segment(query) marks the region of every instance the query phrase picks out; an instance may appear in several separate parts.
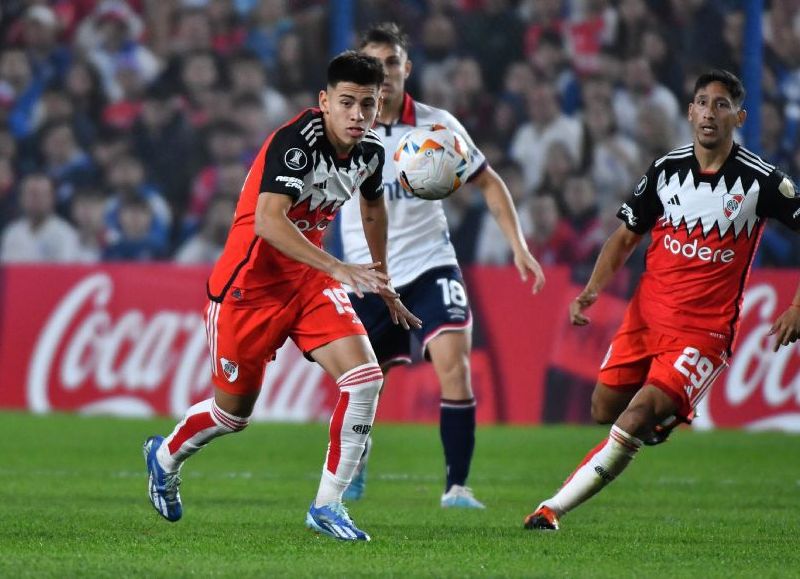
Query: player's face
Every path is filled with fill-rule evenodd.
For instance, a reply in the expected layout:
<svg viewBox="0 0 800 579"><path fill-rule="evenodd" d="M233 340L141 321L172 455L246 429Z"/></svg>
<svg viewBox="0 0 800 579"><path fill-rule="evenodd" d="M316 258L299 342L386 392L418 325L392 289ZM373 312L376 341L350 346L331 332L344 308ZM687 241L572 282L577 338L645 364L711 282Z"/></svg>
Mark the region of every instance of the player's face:
<svg viewBox="0 0 800 579"><path fill-rule="evenodd" d="M714 149L728 144L732 141L734 129L742 125L746 116L745 111L736 106L726 87L721 82L713 82L701 88L695 94L693 102L689 105L688 116L694 130L695 142L706 149Z"/></svg>
<svg viewBox="0 0 800 579"><path fill-rule="evenodd" d="M382 88L382 94L385 101L394 103L403 97L405 81L411 72L411 63L406 53L400 46L389 44L369 43L360 50L363 54L377 58L383 64L385 76Z"/></svg>
<svg viewBox="0 0 800 579"><path fill-rule="evenodd" d="M319 104L324 116L326 134L336 150L340 154L346 154L363 139L367 131L374 123L379 111L380 99L380 94L378 85L361 85L351 82L339 82L334 86L320 92L319 99Z"/></svg>

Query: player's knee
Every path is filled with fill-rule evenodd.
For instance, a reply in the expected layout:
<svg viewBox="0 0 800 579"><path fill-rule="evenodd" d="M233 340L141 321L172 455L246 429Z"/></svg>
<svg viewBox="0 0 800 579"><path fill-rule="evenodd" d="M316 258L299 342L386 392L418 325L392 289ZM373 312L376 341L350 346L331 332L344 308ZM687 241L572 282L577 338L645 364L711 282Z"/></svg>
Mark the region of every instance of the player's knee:
<svg viewBox="0 0 800 579"><path fill-rule="evenodd" d="M618 413L601 401L597 400L593 398L591 404L591 416L594 421L599 424L611 424L617 419Z"/></svg>
<svg viewBox="0 0 800 579"><path fill-rule="evenodd" d="M641 436L652 431L653 427L658 423L658 418L652 405L646 402L639 402L633 401L625 410L616 421L616 424L626 432L634 436Z"/></svg>
<svg viewBox="0 0 800 579"><path fill-rule="evenodd" d="M380 367L377 363L368 363L355 367L341 375L337 381L338 387L342 390L346 389L350 394L351 398L365 399L370 400L377 398L381 390L384 377Z"/></svg>

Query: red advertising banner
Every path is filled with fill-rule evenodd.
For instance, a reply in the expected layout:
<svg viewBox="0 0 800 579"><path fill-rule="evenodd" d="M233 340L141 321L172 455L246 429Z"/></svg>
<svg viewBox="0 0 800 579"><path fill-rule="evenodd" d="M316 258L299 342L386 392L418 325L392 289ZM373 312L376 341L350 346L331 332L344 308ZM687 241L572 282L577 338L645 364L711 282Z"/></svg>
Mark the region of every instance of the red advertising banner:
<svg viewBox="0 0 800 579"><path fill-rule="evenodd" d="M101 268L21 266L3 268L0 286L0 364L11 371L0 373L0 408L27 409L37 413L68 411L135 416L169 415L180 416L191 405L212 395L209 356L202 312L207 303L205 288L208 269L164 265L118 265ZM334 384L317 364L307 361L290 340L267 370L253 418L267 420L302 421L328 419L338 394ZM391 371L380 406L379 419L394 421L438 421L439 384L429 363ZM482 402L477 418L486 423L497 419L490 365L485 352L476 351L472 357L473 385Z"/></svg>
<svg viewBox="0 0 800 579"><path fill-rule="evenodd" d="M202 311L206 304L204 288L208 269L161 265L118 265L99 268L64 266L10 266L0 270L0 408L26 409L37 413L67 411L135 416L180 415L190 405L211 395L208 353ZM592 324L578 329L567 321L567 304L580 291L563 268L548 269L545 289L534 297L513 268L473 268L466 273L475 315L476 348L471 358L479 422L529 423L588 420L589 398L601 360L625 308L625 300L604 295L591 310ZM718 380L699 409L697 427L773 428L800 432L800 345L772 352L771 324L790 302L798 282L797 271L755 271L751 278L743 306L740 334L730 367ZM255 412L255 419L302 421L327 419L336 398L335 386L318 365L306 361L290 341L269 366ZM438 421L439 386L431 364L423 363L390 371L378 411L379 421Z"/></svg>

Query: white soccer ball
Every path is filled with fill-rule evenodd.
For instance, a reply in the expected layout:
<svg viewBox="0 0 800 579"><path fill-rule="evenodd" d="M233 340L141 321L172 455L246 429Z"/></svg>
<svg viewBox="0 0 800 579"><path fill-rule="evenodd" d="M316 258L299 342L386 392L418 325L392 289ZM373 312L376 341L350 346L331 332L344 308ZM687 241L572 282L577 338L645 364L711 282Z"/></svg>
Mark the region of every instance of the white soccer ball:
<svg viewBox="0 0 800 579"><path fill-rule="evenodd" d="M434 124L413 129L401 138L393 157L399 182L403 189L419 198L427 200L436 200L445 198L455 191L463 184L469 165L470 153L466 140L458 133L442 125Z"/></svg>

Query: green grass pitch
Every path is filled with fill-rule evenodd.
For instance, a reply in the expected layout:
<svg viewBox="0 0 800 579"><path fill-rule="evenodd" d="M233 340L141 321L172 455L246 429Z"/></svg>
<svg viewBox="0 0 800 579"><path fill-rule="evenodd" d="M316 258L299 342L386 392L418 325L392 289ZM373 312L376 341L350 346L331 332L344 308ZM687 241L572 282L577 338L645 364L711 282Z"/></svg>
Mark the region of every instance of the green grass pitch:
<svg viewBox="0 0 800 579"><path fill-rule="evenodd" d="M168 432L172 420L122 420L59 415L43 417L6 412L0 415L0 577L613 577L800 577L800 437L775 433L753 434L725 431L702 433L681 430L664 446L644 449L621 478L595 498L563 519L560 533L523 531L521 521L540 499L550 495L577 462L608 430L600 427L481 427L470 483L488 508L483 512L442 510L438 504L442 481L442 459L436 426L378 424L374 433L375 444L366 498L349 506L354 519L373 536L371 543L342 543L305 530L302 519L315 492L327 437L325 424L254 424L242 433L218 440L186 464L182 489L184 519L174 525L160 519L147 500L141 445L147 434Z"/></svg>

